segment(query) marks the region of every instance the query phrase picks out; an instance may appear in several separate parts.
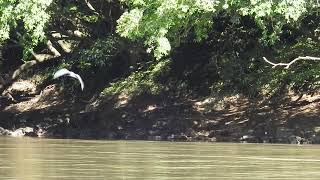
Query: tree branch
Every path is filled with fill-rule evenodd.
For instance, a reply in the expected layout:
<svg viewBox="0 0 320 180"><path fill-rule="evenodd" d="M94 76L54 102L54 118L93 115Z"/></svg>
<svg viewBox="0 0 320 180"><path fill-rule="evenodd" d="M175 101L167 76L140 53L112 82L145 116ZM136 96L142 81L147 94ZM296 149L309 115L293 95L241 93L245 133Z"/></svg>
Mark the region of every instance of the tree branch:
<svg viewBox="0 0 320 180"><path fill-rule="evenodd" d="M288 63L274 63L270 61L265 57L263 57L264 61L265 61L270 64L274 66L271 67L274 68L278 66L285 66L285 69L288 69L291 65L297 61L302 60L309 60L320 61L320 57L316 57L308 56L303 57L299 56L301 57L296 58L290 62Z"/></svg>

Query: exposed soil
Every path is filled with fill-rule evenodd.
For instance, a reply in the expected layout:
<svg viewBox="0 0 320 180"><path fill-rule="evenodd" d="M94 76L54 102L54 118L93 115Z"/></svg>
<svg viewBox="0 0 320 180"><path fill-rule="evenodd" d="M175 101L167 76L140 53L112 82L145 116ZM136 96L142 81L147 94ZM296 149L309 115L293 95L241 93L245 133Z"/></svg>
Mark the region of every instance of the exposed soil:
<svg viewBox="0 0 320 180"><path fill-rule="evenodd" d="M116 97L99 97L98 95L82 96L80 92L75 94L71 89L60 91L56 84L46 86L40 93L36 93L36 85L29 81L21 80L12 84L3 94L9 93L12 97L2 96L0 109L0 133L4 135L67 138L104 139L133 139L156 140L203 141L212 141L278 143L320 143L319 96L310 97L305 96L296 102L297 97L293 96L269 101L251 100L241 96L225 98L219 100L211 98L173 97L167 94L155 96L149 95L142 95L138 97L129 97L125 95L120 95Z"/></svg>

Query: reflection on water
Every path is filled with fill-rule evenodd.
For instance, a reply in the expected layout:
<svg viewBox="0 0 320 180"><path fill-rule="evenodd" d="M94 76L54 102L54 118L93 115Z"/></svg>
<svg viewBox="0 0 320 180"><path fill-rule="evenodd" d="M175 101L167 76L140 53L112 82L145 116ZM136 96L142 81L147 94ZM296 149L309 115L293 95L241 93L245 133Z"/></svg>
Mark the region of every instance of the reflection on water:
<svg viewBox="0 0 320 180"><path fill-rule="evenodd" d="M302 146L290 145L237 144L215 143L187 143L165 142L127 141L95 141L73 140L37 139L25 138L10 138L0 137L0 179L7 179L125 179L192 179L196 180L201 179L320 179L320 153L319 146L315 145Z"/></svg>

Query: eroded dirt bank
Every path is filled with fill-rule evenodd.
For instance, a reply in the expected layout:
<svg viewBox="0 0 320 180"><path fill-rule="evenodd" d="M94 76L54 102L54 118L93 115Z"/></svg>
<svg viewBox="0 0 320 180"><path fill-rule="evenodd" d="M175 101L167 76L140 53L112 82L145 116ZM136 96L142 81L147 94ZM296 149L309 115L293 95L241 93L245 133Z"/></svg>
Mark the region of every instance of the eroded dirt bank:
<svg viewBox="0 0 320 180"><path fill-rule="evenodd" d="M1 135L67 138L106 139L132 139L157 140L204 141L213 141L275 143L320 143L319 99L315 96L311 97L306 96L298 101L294 101L297 97L288 98L284 100L275 99L268 101L250 100L241 96L235 96L221 99L210 97L204 98L176 97L165 94L156 96L148 95L143 95L134 98L123 95L115 97L85 96L79 92L75 94L71 90L60 91L56 84L47 85L41 92L36 92L36 87L31 81L20 81L14 83L7 90L12 97L2 97L1 101L0 124L0 131Z"/></svg>

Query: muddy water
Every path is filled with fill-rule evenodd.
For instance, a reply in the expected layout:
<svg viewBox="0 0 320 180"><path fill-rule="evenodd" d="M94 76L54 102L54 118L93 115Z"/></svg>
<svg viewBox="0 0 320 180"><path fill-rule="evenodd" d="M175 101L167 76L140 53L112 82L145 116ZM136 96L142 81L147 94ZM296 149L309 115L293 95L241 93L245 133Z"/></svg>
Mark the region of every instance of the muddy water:
<svg viewBox="0 0 320 180"><path fill-rule="evenodd" d="M8 138L0 137L0 179L113 179L118 180L129 179L168 179L166 180L179 179L183 180L190 179L196 180L204 179L320 179L320 146L314 145L301 146L293 145L236 144L216 143L188 143L166 142L128 141L98 141L76 140L35 139L27 138Z"/></svg>

